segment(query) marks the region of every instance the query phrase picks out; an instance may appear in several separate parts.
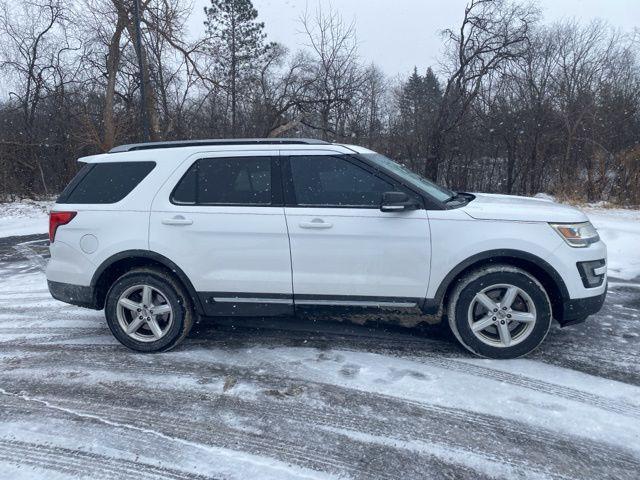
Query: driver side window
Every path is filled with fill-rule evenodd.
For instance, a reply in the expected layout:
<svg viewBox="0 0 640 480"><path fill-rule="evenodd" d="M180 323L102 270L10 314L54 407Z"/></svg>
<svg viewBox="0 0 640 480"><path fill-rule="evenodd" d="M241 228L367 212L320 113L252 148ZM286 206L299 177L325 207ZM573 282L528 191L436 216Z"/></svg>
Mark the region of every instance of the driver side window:
<svg viewBox="0 0 640 480"><path fill-rule="evenodd" d="M383 193L397 190L395 186L345 159L335 156L294 156L290 157L291 172L295 197L299 206L312 206L369 207L379 207Z"/></svg>

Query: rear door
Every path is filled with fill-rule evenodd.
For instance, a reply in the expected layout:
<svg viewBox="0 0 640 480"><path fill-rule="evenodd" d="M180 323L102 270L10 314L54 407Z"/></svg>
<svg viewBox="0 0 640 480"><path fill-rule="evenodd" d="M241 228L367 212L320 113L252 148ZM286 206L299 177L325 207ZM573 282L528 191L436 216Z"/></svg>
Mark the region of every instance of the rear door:
<svg viewBox="0 0 640 480"><path fill-rule="evenodd" d="M353 156L306 150L286 153L289 157L283 157L286 201L285 209L290 237L295 305L344 305L409 307L420 303L425 297L429 278L430 244L428 220L425 209L397 212L381 212L380 207L383 192L406 190Z"/></svg>
<svg viewBox="0 0 640 480"><path fill-rule="evenodd" d="M272 158L273 152L241 151L200 155L189 159L176 171L154 199L150 222L150 249L167 257L183 269L197 290L208 315L245 315L291 313L293 309L291 269L289 244L282 200L282 190L277 156Z"/></svg>

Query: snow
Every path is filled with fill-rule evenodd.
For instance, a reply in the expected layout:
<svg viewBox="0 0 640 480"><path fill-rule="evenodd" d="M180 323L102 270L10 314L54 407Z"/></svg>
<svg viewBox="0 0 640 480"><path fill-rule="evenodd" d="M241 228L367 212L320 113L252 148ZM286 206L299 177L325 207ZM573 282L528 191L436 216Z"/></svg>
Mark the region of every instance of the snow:
<svg viewBox="0 0 640 480"><path fill-rule="evenodd" d="M4 203L0 203L0 237L37 234L45 234L48 230L48 212L52 205L52 201L22 201L24 202Z"/></svg>
<svg viewBox="0 0 640 480"><path fill-rule="evenodd" d="M551 202L555 202L556 200L554 196L544 193L539 193L535 195L534 194L534 198Z"/></svg>
<svg viewBox="0 0 640 480"><path fill-rule="evenodd" d="M591 470L600 460L613 478L633 479L640 461L640 381L624 382L576 370L571 362L560 366L541 361L550 351L537 358L504 361L485 360L462 356L454 346L442 353L429 352L429 340L406 335L395 340L401 347L387 353L395 338L379 331L371 352L362 336L343 337L338 325L314 338L314 325L273 335L268 329L256 330L244 320L226 334L222 326L209 328L210 334L193 333L182 348L160 355L139 355L121 348L111 336L101 313L65 305L47 296L45 279L37 263L0 261L0 345L0 406L11 413L0 420L0 469L15 478L77 479L73 472L126 472L129 479L144 471L144 478L186 478L190 475L205 475L217 478L443 478L402 472L415 462L452 465L460 478L603 478L602 471ZM556 454L568 463L560 465L538 450L543 443L551 450L571 448ZM596 450L591 459L571 450L581 445ZM615 327L629 318L613 316L600 326ZM364 458L379 458L386 467L367 467ZM623 350L611 351L614 360L625 359ZM414 353L410 347L420 341L427 347ZM614 308L623 307L621 299L614 290ZM303 342L288 346L298 331ZM562 351L577 350L578 345L564 345ZM349 451L361 460L344 460ZM580 471L570 473L571 465L579 465ZM393 410L402 405L412 413ZM225 390L228 377L236 380ZM367 327L356 327L366 336Z"/></svg>
<svg viewBox="0 0 640 480"><path fill-rule="evenodd" d="M610 277L626 280L630 280L640 277L640 211L636 210L590 207L584 207L583 210L597 229L601 237L608 247L608 273Z"/></svg>
<svg viewBox="0 0 640 480"><path fill-rule="evenodd" d="M352 439L368 443L394 447L401 445L403 449L421 454L425 454L444 459L453 463L468 466L478 472L482 472L490 478L518 478L519 471L503 459L480 455L468 450L454 448L433 442L414 441L405 441L400 439L368 434L350 430L327 427L328 430L344 435ZM549 474L530 471L526 473L528 480L546 480L553 477Z"/></svg>
<svg viewBox="0 0 640 480"><path fill-rule="evenodd" d="M43 479L118 478L192 478L186 475L205 475L209 478L219 478L243 480L249 478L275 480L304 479L322 480L334 477L260 456L242 453L229 449L212 447L172 438L155 431L140 429L161 445L165 442L179 444L182 448L173 447L172 451L164 452L164 461L154 462L153 451L138 450L141 432L113 422L105 422L97 415L90 418L98 425L73 425L50 418L43 419L37 424L29 425L27 430L23 423L9 422L3 425L4 433L11 432L11 443L42 446L45 453L42 458L32 458L33 452L27 450L24 460L31 460L35 465L30 468L16 468L2 463L3 478L20 479ZM100 477L82 472L80 459L86 455L88 462L96 462ZM46 461L59 462L72 468L65 474L60 474L50 469L42 469ZM166 476L165 468L175 472L177 466L182 476ZM82 414L69 410L72 416L82 418ZM120 432L115 439L111 431L113 427ZM160 473L159 477L148 475L155 470ZM100 440L89 443L85 439L98 438ZM129 443L132 448L125 450L121 447ZM3 446L0 440L0 455ZM57 455L52 454L55 447Z"/></svg>
<svg viewBox="0 0 640 480"><path fill-rule="evenodd" d="M337 385L364 392L393 397L427 407L453 408L488 416L496 414L496 401L500 402L499 416L565 434L577 434L598 442L610 442L634 449L640 454L640 421L630 424L627 415L602 410L601 406L591 405L559 396L557 390L580 384L580 392L587 391L599 397L609 398L623 405L627 405L640 416L640 388L609 380L602 380L588 375L527 360L500 361L501 368L520 373L534 370L536 376L548 380L547 391L531 389L531 384L514 385L484 366L484 360L472 359L465 362L479 367L470 370L458 365L458 360L396 358L369 353L334 350L327 358L314 349L298 348L253 348L249 351L239 351L231 357L224 351L201 350L187 354L202 364L221 362L253 369L265 364L279 365L288 375L301 381L313 381L325 384ZM183 352L175 352L176 357L185 361ZM355 374L345 376L345 367ZM608 425L610 429L603 429L601 425ZM576 425L580 425L580 430L576 433Z"/></svg>

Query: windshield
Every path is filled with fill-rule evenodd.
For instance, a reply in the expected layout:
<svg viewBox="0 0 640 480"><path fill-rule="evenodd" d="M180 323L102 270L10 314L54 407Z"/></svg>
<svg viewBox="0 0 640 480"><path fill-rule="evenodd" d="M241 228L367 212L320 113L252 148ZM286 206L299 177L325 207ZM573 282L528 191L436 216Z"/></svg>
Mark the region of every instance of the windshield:
<svg viewBox="0 0 640 480"><path fill-rule="evenodd" d="M455 192L451 191L432 182L402 165L378 153L367 153L362 155L368 160L384 168L393 172L403 178L409 184L415 186L431 195L433 197L442 202L445 202L455 196Z"/></svg>

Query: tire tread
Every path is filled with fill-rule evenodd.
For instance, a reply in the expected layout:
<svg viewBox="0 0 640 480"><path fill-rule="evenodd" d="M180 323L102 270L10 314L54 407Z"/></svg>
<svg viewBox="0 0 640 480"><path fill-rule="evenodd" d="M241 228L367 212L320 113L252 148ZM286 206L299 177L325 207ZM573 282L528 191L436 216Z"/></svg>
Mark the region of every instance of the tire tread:
<svg viewBox="0 0 640 480"><path fill-rule="evenodd" d="M551 302L547 293L541 282L537 280L534 276L525 270L508 264L497 264L479 268L470 272L459 279L451 294L446 310L447 314L449 327L456 338L463 347L472 353L478 356L488 358L493 358L482 353L465 342L459 332L456 321L456 309L461 294L465 288L475 281L485 276L496 273L513 273L522 275L526 277L536 285L544 295L549 312L551 312ZM511 356L501 356L495 358L516 358L524 356L530 353L538 347L545 339L550 329L551 323L551 319L549 319L548 325L542 337L536 346L528 351L519 355ZM505 352L511 347L507 347Z"/></svg>
<svg viewBox="0 0 640 480"><path fill-rule="evenodd" d="M139 267L131 270L120 276L110 287L106 297L105 308L105 314L109 327L114 335L122 344L131 349L144 353L167 352L179 345L188 335L194 323L194 310L190 296L178 279L170 272L165 269L154 267ZM128 280L130 277L139 277L149 276L167 284L172 288L179 299L183 309L182 327L178 336L165 345L158 348L153 348L154 341L144 346L152 348L137 348L136 344L132 342L125 343L116 333L113 329L118 327L111 324L115 321L115 313L108 312L113 291L120 283Z"/></svg>

